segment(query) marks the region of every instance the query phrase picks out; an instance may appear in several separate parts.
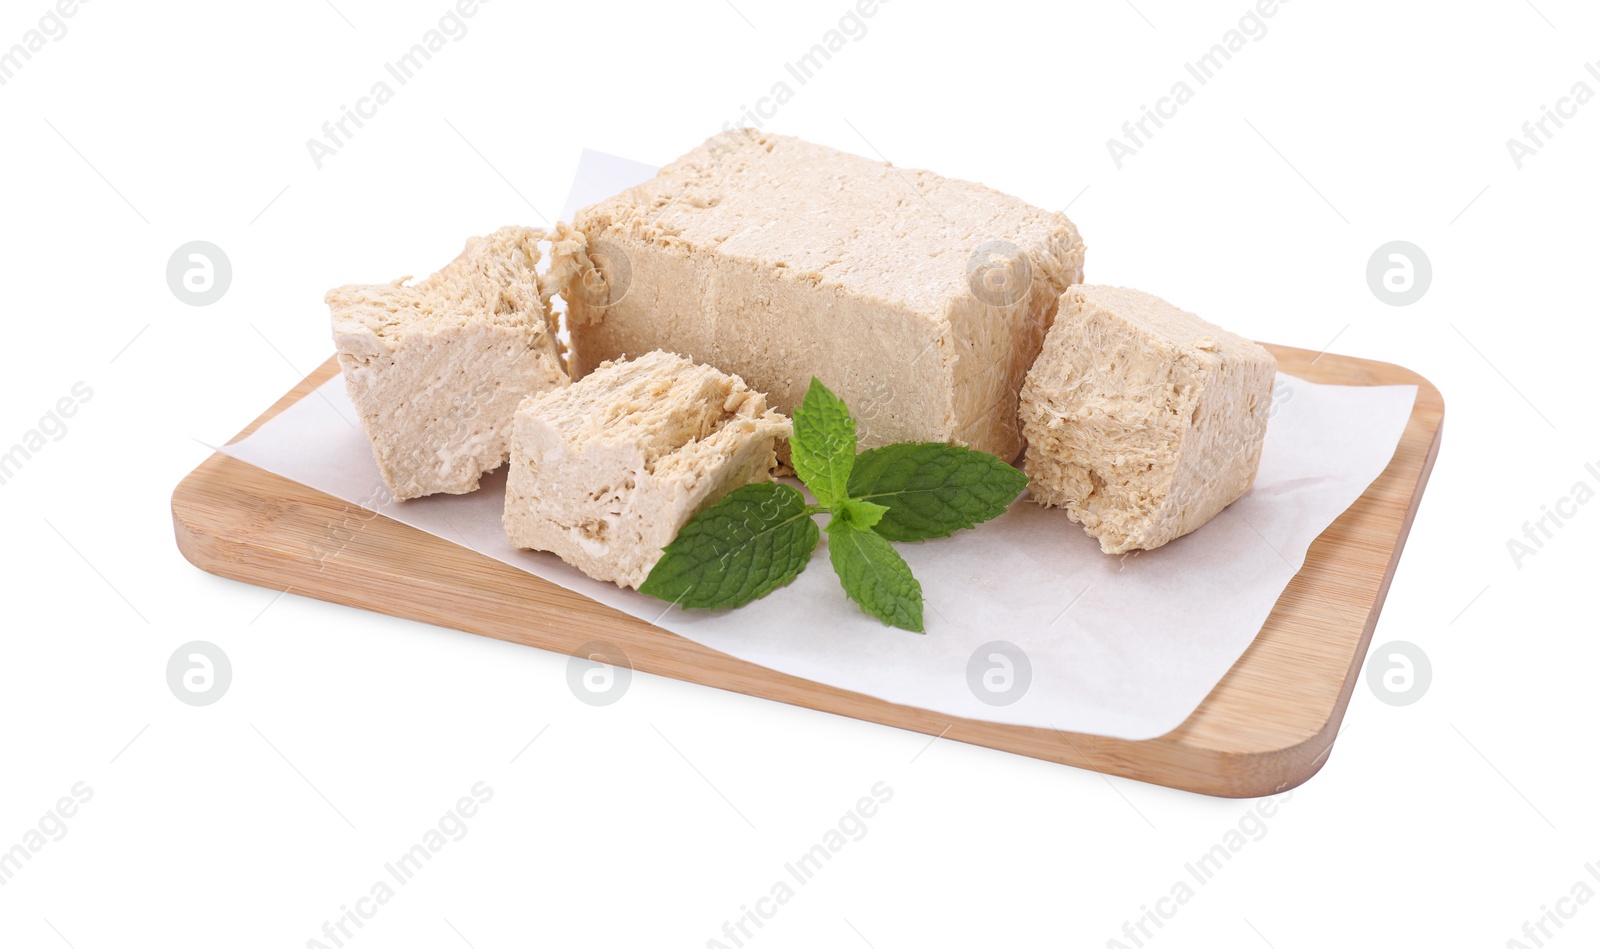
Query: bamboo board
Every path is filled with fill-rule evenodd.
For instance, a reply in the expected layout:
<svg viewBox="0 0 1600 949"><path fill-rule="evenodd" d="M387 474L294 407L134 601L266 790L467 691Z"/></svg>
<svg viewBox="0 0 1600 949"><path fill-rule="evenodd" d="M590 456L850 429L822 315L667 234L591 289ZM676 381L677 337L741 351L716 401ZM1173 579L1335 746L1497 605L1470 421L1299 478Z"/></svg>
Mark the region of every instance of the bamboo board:
<svg viewBox="0 0 1600 949"><path fill-rule="evenodd" d="M353 516L344 502L219 453L206 460L177 487L172 500L177 543L185 558L207 572L244 582L568 654L597 639L622 648L637 670L1180 789L1228 797L1260 796L1298 786L1322 768L1332 747L1440 443L1444 407L1441 395L1425 378L1392 364L1269 345L1283 371L1315 382L1358 385L1416 384L1420 390L1410 419L1391 463L1363 496L1316 540L1252 645L1194 713L1180 727L1156 739L1132 741L975 721L899 705L776 672L724 655L482 555L385 517L355 511L363 526L326 566L316 553L330 530ZM331 358L236 437L241 439L339 372Z"/></svg>

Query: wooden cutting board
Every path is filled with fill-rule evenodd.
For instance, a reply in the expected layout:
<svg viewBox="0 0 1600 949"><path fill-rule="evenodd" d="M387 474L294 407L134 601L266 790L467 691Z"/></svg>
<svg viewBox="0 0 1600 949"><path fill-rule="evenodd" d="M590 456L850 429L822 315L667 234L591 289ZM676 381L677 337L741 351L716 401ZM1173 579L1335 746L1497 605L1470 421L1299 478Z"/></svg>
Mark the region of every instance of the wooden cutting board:
<svg viewBox="0 0 1600 949"><path fill-rule="evenodd" d="M1162 785L1231 798L1265 795L1297 786L1318 771L1328 757L1438 449L1444 408L1439 390L1417 374L1391 364L1269 345L1284 372L1316 382L1357 385L1416 384L1420 390L1408 425L1390 465L1358 501L1312 544L1304 566L1286 588L1255 641L1187 721L1159 739L1132 741L975 721L890 703L776 672L724 655L465 548L217 453L187 477L174 492L173 512L178 548L194 565L222 577L569 654L597 639L620 647L638 670ZM331 358L236 437L243 438L338 372ZM330 531L354 523L338 556L319 561Z"/></svg>

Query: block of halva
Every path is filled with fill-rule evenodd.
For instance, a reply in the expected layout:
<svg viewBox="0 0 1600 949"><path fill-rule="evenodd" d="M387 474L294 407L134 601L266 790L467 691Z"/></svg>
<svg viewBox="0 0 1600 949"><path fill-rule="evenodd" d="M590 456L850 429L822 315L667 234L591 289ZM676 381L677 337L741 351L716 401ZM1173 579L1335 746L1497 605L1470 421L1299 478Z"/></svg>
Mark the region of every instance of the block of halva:
<svg viewBox="0 0 1600 949"><path fill-rule="evenodd" d="M771 479L777 439L790 437L790 420L769 408L764 395L747 387L742 379L658 350L630 361L604 363L573 385L529 397L517 412L504 515L507 536L516 547L553 552L591 577L637 589L680 529L695 515L740 485Z"/></svg>
<svg viewBox="0 0 1600 949"><path fill-rule="evenodd" d="M1247 491L1255 478L1269 416L1277 364L1265 348L1138 290L1088 285L1068 289L1042 351L1022 390L1020 416L1027 443L1024 465L1033 501L1063 509L1111 554L1158 547L1201 526Z"/></svg>
<svg viewBox="0 0 1600 949"><path fill-rule="evenodd" d="M557 347L556 322L550 303L558 285L584 258L581 237L563 226L555 238L566 248L550 278L536 273L544 231L513 226L469 241L461 255L439 272L412 286L405 277L388 284L343 286L327 293L337 354L350 399L358 411L383 480L397 500L438 493L463 494L476 490L482 475L501 466L508 457L512 417L527 395L569 384Z"/></svg>
<svg viewBox="0 0 1600 949"><path fill-rule="evenodd" d="M1023 446L1015 412L1022 380L1039 351L1063 290L1082 279L1084 246L1071 220L980 185L909 170L790 138L743 129L720 134L664 168L655 179L580 211L572 224L586 235L595 270L568 296L573 378L581 378L604 361L661 347L739 375L786 413L798 405L814 375L844 400L858 418L862 448L902 441L948 441L1013 459Z"/></svg>

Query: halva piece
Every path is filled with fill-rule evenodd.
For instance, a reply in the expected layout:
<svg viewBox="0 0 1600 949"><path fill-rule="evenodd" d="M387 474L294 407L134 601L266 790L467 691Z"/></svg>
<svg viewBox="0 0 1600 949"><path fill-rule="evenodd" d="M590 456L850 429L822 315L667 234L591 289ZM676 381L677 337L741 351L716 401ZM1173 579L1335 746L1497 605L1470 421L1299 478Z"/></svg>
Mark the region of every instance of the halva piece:
<svg viewBox="0 0 1600 949"><path fill-rule="evenodd" d="M385 484L397 500L438 493L463 494L477 489L481 476L503 464L508 456L512 417L524 396L569 384L557 347L555 318L549 301L559 287L535 273L543 230L509 226L488 236L470 239L463 253L438 273L412 286L406 277L389 284L343 286L327 293L338 357L350 397L359 414ZM562 224L555 238L567 246L564 261L582 260L582 237Z"/></svg>
<svg viewBox="0 0 1600 949"><path fill-rule="evenodd" d="M894 166L790 138L743 128L717 135L667 167L653 180L578 212L573 223L586 237L595 268L569 296L573 378L625 353L664 348L740 375L786 413L798 405L814 375L845 401L856 415L863 449L900 441L950 441L1013 460L1022 447L1016 412L1018 389L1040 348L1063 290L1082 279L1084 245L1070 220L982 186Z"/></svg>
<svg viewBox="0 0 1600 949"><path fill-rule="evenodd" d="M696 514L739 486L769 479L776 464L775 442L790 435L790 420L767 407L765 395L746 386L742 379L660 350L630 361L604 363L570 386L530 397L517 411L503 525L516 547L553 552L592 578L638 588L680 529Z"/></svg>
<svg viewBox="0 0 1600 949"><path fill-rule="evenodd" d="M1105 286L1079 286L1067 290L1043 350L1022 388L1020 415L1027 444L1024 466L1034 501L1063 509L1111 554L1156 548L1203 525L1249 489L1256 474L1270 410L1276 363L1265 349L1144 292Z"/></svg>

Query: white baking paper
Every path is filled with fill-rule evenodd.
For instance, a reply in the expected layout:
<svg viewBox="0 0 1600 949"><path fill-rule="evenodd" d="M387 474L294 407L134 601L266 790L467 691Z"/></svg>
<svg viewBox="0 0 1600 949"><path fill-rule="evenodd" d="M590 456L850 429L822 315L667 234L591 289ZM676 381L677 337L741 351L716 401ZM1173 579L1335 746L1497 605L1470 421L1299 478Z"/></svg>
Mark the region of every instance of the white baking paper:
<svg viewBox="0 0 1600 949"><path fill-rule="evenodd" d="M897 546L924 588L926 635L889 628L861 613L842 591L822 545L794 584L730 612L685 611L614 585L593 581L550 554L515 550L502 533L504 469L474 494L389 502L366 440L338 377L223 452L244 461L492 557L719 651L785 673L902 704L966 718L1138 740L1159 736L1182 724L1251 643L1315 538L1358 498L1389 463L1410 415L1416 387L1329 387L1280 374L1259 475L1252 491L1198 531L1150 553L1109 557L1063 513L1020 500L1002 517L950 538ZM579 177L584 195L600 197L632 184L651 169L586 151ZM1011 704L992 704L979 698L1013 697Z"/></svg>

